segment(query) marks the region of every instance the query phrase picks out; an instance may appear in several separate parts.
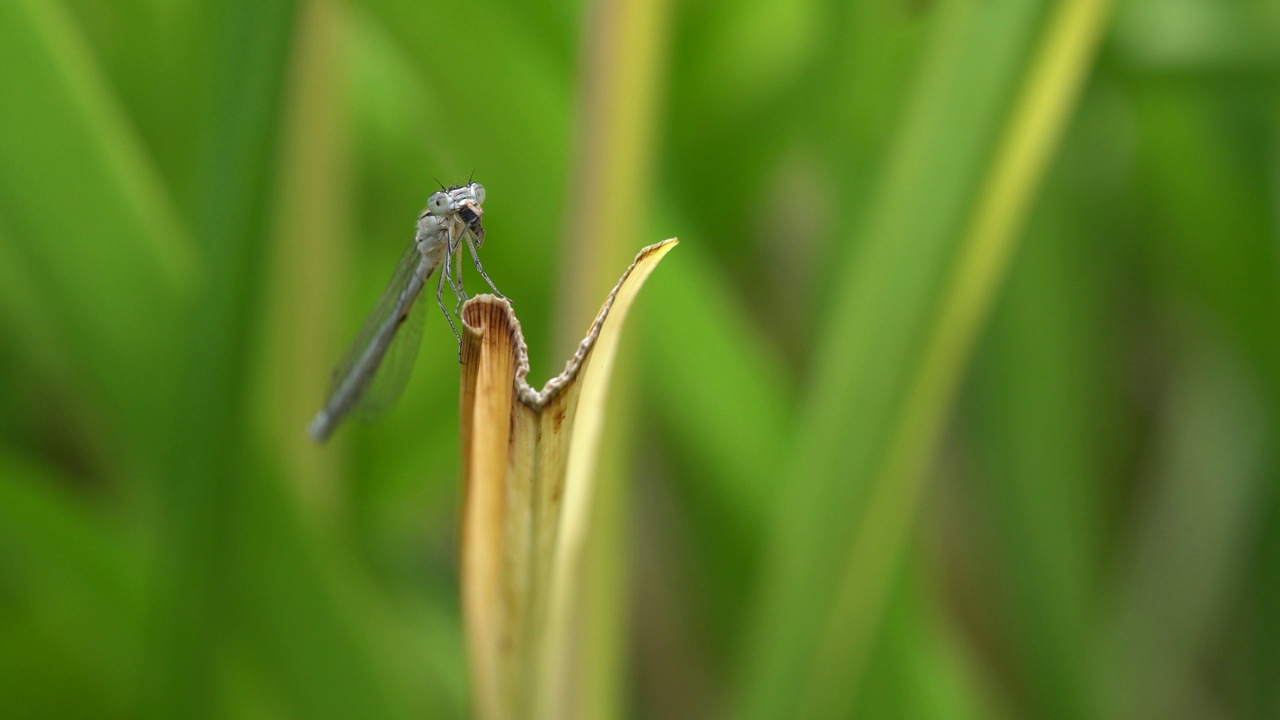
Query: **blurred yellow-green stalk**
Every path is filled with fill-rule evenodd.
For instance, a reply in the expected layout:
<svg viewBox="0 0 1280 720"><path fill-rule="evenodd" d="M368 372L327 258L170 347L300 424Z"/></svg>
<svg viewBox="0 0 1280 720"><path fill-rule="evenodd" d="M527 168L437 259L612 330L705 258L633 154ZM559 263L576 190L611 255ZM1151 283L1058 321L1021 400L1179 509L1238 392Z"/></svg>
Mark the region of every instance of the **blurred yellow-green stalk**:
<svg viewBox="0 0 1280 720"><path fill-rule="evenodd" d="M412 0L7 0L0 3L0 718L465 718L471 715L458 596L458 370L454 337L432 306L416 371L398 407L380 424L344 426L325 448L305 438L333 365L379 294L438 181L485 184L485 268L514 303L531 348L533 385L559 372L603 294L638 248L677 235L683 245L648 282L619 350L583 596L573 708L579 718L1277 718L1280 710L1280 4L1272 0L756 0L443 3Z"/></svg>

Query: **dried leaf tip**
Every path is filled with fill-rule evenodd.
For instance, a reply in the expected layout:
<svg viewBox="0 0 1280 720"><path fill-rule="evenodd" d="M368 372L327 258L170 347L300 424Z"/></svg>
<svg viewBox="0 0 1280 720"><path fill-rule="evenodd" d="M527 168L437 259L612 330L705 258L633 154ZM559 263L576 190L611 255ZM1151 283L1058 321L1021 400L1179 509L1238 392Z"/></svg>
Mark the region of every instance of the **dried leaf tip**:
<svg viewBox="0 0 1280 720"><path fill-rule="evenodd" d="M463 514L461 548L462 597L475 718L561 717L566 678L568 626L594 483L596 454L604 417L607 388L621 329L634 298L652 270L678 240L672 239L642 249L610 293L566 368L539 391L527 385L528 353L518 322L508 302L488 295L471 299L463 308L463 359L460 398L463 488Z"/></svg>

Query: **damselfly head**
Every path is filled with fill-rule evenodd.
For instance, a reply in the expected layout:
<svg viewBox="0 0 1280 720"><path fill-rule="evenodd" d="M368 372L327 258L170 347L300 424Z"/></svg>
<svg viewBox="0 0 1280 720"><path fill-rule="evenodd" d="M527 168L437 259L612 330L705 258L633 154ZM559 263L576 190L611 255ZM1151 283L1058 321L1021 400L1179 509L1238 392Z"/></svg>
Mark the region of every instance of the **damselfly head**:
<svg viewBox="0 0 1280 720"><path fill-rule="evenodd" d="M477 248L482 246L485 234L481 219L483 215L482 204L485 198L485 188L479 183L470 182L466 185L453 187L433 193L428 200L426 210L420 218L420 222L428 216L441 217L453 215L462 221L475 240Z"/></svg>
<svg viewBox="0 0 1280 720"><path fill-rule="evenodd" d="M475 210L472 214L477 216L483 213L480 208L485 198L485 190L482 184L471 182L466 185L453 187L435 192L428 198L426 214L442 216L452 211L458 211L465 205L473 206Z"/></svg>

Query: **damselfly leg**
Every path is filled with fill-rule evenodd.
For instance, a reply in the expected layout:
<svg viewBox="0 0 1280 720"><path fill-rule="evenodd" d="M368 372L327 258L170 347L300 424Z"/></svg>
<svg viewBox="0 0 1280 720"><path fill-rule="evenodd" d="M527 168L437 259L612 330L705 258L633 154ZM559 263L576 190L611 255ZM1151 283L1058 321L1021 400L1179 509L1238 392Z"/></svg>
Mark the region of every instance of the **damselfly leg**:
<svg viewBox="0 0 1280 720"><path fill-rule="evenodd" d="M471 233L464 234L464 239L469 249L476 268L479 273L499 299L507 299L496 287L483 268L474 243L473 244Z"/></svg>
<svg viewBox="0 0 1280 720"><path fill-rule="evenodd" d="M450 275L449 261L447 257L442 264L443 266L440 270L441 275L437 283L437 291L436 296L438 304L446 318L452 331L458 343L458 353L459 361L462 362L462 356L461 347L462 341L453 319L443 302L443 290L444 284L447 278L452 289L454 287L452 279L447 277ZM458 291L454 288L455 293Z"/></svg>

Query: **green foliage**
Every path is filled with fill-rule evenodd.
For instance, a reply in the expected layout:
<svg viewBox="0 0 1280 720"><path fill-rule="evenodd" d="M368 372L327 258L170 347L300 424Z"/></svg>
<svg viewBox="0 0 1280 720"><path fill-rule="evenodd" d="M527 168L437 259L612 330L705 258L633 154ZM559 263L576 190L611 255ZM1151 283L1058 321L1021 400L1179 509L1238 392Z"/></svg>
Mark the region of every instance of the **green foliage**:
<svg viewBox="0 0 1280 720"><path fill-rule="evenodd" d="M626 253L673 235L683 244L651 280L621 351L630 365L634 468L625 507L630 636L620 704L637 717L1273 717L1280 713L1280 442L1280 293L1276 196L1280 20L1266 3L1243 0L946 0L882 3L715 0L655 12L659 97L654 115L626 119L655 137L651 199L624 243ZM565 361L547 352L570 277L567 239L600 202L576 174L599 123L586 79L612 77L585 39L612 3L424 3L401 0L146 1L12 0L0 4L0 709L2 717L466 717L468 705L457 595L457 364L448 325L430 314L419 365L398 408L380 425L346 427L323 449L304 437L332 364L381 289L431 189L471 175L487 186L485 268L514 303L533 351L535 385Z"/></svg>

